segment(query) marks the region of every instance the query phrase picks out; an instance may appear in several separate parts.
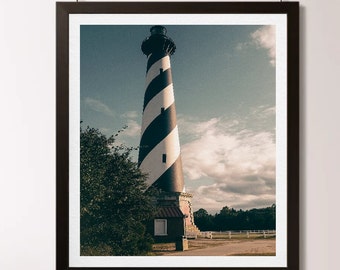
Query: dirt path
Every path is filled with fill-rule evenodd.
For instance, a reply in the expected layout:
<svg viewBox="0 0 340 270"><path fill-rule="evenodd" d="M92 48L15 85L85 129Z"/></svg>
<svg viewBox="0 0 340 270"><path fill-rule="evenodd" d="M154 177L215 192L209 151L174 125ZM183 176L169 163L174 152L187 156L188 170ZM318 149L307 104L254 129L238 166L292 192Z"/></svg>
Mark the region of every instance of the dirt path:
<svg viewBox="0 0 340 270"><path fill-rule="evenodd" d="M163 253L163 256L231 256L250 255L254 256L269 255L275 255L276 247L276 243L275 239L259 239L255 240L228 240L220 241L216 243L205 248L203 247L197 249L193 248L189 248L189 250L185 251L176 251ZM208 245L212 243L208 243L209 240L205 240ZM195 246L195 241L191 244Z"/></svg>

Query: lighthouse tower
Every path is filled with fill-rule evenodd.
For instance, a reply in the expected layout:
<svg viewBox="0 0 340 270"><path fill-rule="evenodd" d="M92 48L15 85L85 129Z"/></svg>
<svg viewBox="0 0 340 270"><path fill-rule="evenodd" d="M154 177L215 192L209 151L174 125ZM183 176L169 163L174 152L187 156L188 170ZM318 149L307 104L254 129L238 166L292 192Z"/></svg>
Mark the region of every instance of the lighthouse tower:
<svg viewBox="0 0 340 270"><path fill-rule="evenodd" d="M161 192L158 198L158 205L161 209L161 217L180 217L184 218L184 236L199 231L194 224L193 214L191 206L191 201L192 195L185 192L184 186L178 129L176 121L176 112L173 85L170 62L170 56L176 51L176 46L172 39L168 37L166 28L162 26L154 26L150 28L151 35L144 40L141 47L142 51L147 57L147 65L141 137L138 163L141 170L148 175L148 185L158 188Z"/></svg>

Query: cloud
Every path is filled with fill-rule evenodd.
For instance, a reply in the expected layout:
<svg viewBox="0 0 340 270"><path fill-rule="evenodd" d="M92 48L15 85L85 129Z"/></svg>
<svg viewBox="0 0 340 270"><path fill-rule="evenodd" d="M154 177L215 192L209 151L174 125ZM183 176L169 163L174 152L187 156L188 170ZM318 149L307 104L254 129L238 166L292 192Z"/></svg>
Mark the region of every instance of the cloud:
<svg viewBox="0 0 340 270"><path fill-rule="evenodd" d="M251 37L255 43L257 45L268 50L268 55L270 58L270 63L274 66L275 66L276 58L276 31L275 26L271 25L266 25L268 26L263 26L251 34Z"/></svg>
<svg viewBox="0 0 340 270"><path fill-rule="evenodd" d="M259 107L252 108L250 114L250 116L256 119L267 119L271 117L275 117L276 115L276 106L257 106Z"/></svg>
<svg viewBox="0 0 340 270"><path fill-rule="evenodd" d="M87 97L84 101L85 105L89 107L92 110L106 115L112 117L114 117L114 112L106 105L100 101L98 100Z"/></svg>
<svg viewBox="0 0 340 270"><path fill-rule="evenodd" d="M238 51L241 51L249 47L250 44L251 46L251 42L240 42L236 45L235 49Z"/></svg>
<svg viewBox="0 0 340 270"><path fill-rule="evenodd" d="M247 43L238 43L235 48L236 48L236 50L240 51L244 49L247 45Z"/></svg>
<svg viewBox="0 0 340 270"><path fill-rule="evenodd" d="M191 132L196 134L192 141L183 144L181 150L182 154L183 166L188 191L194 193L194 197L193 204L195 208L209 208L217 210L221 209L225 205L236 208L246 208L268 206L275 202L276 154L275 136L273 132L263 131L255 131L247 129L237 120L218 118L213 118L203 122L181 119L181 124L191 128ZM210 184L197 186L195 182L203 179L209 180ZM184 128L186 133L190 135L190 131Z"/></svg>
<svg viewBox="0 0 340 270"><path fill-rule="evenodd" d="M122 115L123 118L128 118L132 119L139 118L137 117L141 114L136 111L129 111L123 114Z"/></svg>
<svg viewBox="0 0 340 270"><path fill-rule="evenodd" d="M99 131L107 135L107 136L111 136L113 132L112 133L112 129L104 127L100 128L99 127Z"/></svg>
<svg viewBox="0 0 340 270"><path fill-rule="evenodd" d="M127 122L127 127L122 134L124 137L124 135L130 137L139 137L140 135L141 130L141 126L134 120L129 119Z"/></svg>
<svg viewBox="0 0 340 270"><path fill-rule="evenodd" d="M274 106L266 108L263 110L264 115L268 116L271 115L275 115L276 113L276 107Z"/></svg>
<svg viewBox="0 0 340 270"><path fill-rule="evenodd" d="M220 210L225 206L231 207L237 209L243 209L243 210L255 208L262 208L267 207L275 203L275 194L264 194L260 196L256 195L248 194L242 194L227 192L220 185L216 184L214 185L206 186L202 186L195 191L192 201L193 206L196 209L203 208L207 210L212 213L218 212Z"/></svg>
<svg viewBox="0 0 340 270"><path fill-rule="evenodd" d="M141 127L137 122L135 119L139 117L141 115L136 111L128 111L121 115L122 118L126 119L128 119L123 121L127 121L125 125L127 126L127 127L121 135L123 136L132 137L140 137Z"/></svg>

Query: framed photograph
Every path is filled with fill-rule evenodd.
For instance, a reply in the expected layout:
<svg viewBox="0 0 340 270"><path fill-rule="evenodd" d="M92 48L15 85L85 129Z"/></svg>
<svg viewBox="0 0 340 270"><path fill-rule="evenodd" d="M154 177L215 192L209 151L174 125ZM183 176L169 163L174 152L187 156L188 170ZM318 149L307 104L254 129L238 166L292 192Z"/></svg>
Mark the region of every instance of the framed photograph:
<svg viewBox="0 0 340 270"><path fill-rule="evenodd" d="M57 70L56 75L57 119L57 270L75 269L160 268L284 269L299 270L299 2L57 2Z"/></svg>

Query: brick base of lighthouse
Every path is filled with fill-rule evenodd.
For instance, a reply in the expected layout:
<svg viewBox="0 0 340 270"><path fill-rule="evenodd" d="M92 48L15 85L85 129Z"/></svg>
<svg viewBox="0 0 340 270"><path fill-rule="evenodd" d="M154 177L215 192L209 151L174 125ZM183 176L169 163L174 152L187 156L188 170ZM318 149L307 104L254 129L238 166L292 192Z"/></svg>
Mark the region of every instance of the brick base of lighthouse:
<svg viewBox="0 0 340 270"><path fill-rule="evenodd" d="M183 222L184 232L183 236L187 238L196 238L200 230L195 226L191 200L193 196L191 194L183 192L163 192L158 196L157 203L158 208L167 208L171 207L175 208L179 208L183 215Z"/></svg>

